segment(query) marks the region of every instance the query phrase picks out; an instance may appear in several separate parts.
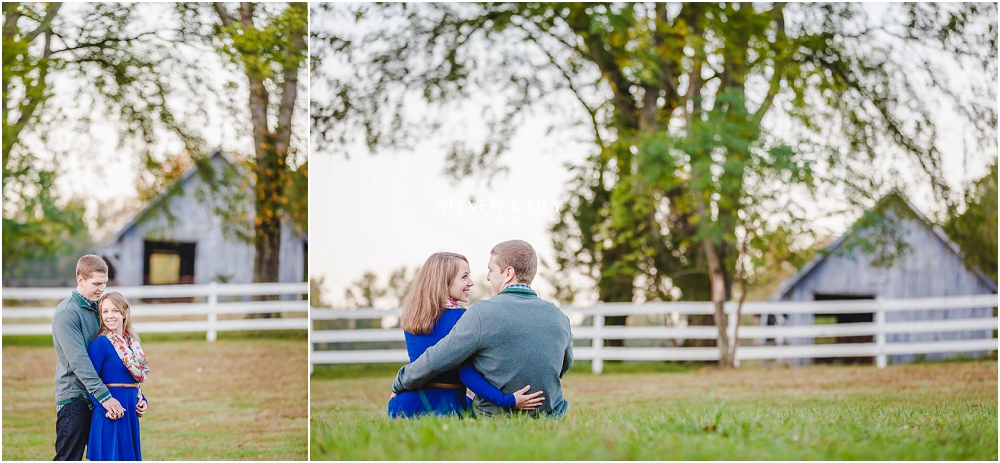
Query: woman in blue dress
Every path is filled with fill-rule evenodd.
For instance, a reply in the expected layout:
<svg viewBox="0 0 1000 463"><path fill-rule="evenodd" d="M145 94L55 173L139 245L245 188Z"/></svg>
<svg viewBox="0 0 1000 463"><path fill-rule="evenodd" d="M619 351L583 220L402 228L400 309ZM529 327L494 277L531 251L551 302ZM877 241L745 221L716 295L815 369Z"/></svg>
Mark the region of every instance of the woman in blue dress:
<svg viewBox="0 0 1000 463"><path fill-rule="evenodd" d="M96 371L113 397L119 401L125 410L124 416L111 416L111 412L105 413L95 412L93 415L87 453L87 458L92 461L141 461L139 418L146 412L146 401L138 385L147 378L149 369L137 335L133 328L128 302L120 293L112 292L104 295L99 301L99 309L101 328L98 335L89 346L88 352ZM97 398L91 395L97 410L103 411Z"/></svg>
<svg viewBox="0 0 1000 463"><path fill-rule="evenodd" d="M474 284L471 277L469 263L465 257L457 253L439 252L430 256L419 271L409 293L403 303L401 322L405 337L409 359L412 363L428 348L446 336L466 311L459 303L468 302L470 289ZM442 373L416 391L406 391L391 396L388 406L389 417L413 417L431 413L440 415L461 414L469 408L470 400L466 395L466 387L479 396L504 408L531 410L539 406L544 399L541 395L543 390L528 395L529 385L511 395L506 395L486 380L474 368L470 362L466 362L459 368Z"/></svg>

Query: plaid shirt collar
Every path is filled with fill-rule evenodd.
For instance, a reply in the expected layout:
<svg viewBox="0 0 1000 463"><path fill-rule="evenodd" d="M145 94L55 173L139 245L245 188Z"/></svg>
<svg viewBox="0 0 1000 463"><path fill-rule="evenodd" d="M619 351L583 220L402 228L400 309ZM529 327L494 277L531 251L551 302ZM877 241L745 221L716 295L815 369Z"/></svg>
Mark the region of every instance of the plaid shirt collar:
<svg viewBox="0 0 1000 463"><path fill-rule="evenodd" d="M530 290L532 289L529 285L521 283L514 283L516 284L511 284L505 287L504 289L525 289Z"/></svg>
<svg viewBox="0 0 1000 463"><path fill-rule="evenodd" d="M96 311L98 308L98 303L95 301L90 301L87 299L74 288L73 293L81 304L82 307L85 302L89 307L89 308Z"/></svg>

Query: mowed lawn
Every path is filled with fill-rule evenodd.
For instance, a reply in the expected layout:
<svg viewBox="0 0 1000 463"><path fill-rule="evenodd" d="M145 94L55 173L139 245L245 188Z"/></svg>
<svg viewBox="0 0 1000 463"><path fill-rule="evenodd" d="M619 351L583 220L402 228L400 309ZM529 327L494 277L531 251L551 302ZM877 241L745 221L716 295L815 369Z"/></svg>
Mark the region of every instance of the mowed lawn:
<svg viewBox="0 0 1000 463"><path fill-rule="evenodd" d="M311 459L524 460L997 460L998 454L998 363L990 360L888 366L884 371L871 366L749 367L730 371L713 367L677 372L622 372L592 376L583 363L564 378L564 392L571 404L565 420L423 418L416 420L391 420L384 415L394 369L375 367L368 370L346 367L327 367L311 380Z"/></svg>
<svg viewBox="0 0 1000 463"><path fill-rule="evenodd" d="M143 458L147 460L304 460L308 458L308 344L304 335L292 339L221 339L215 343L196 340L144 341L143 346L152 370L142 389L149 399L149 410L141 422ZM6 338L3 348L3 460L51 460L54 455L55 424L56 418L53 385L55 354L51 346L8 345Z"/></svg>

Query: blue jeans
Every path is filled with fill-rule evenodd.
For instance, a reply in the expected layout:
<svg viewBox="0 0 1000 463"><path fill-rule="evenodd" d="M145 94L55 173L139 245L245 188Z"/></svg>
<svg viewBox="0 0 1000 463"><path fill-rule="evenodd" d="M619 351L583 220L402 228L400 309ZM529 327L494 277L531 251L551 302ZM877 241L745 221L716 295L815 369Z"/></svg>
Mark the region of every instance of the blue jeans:
<svg viewBox="0 0 1000 463"><path fill-rule="evenodd" d="M57 412L56 435L55 449L56 453L54 460L66 461L71 460L82 460L89 437L92 417L92 403L88 400L74 400L60 407Z"/></svg>

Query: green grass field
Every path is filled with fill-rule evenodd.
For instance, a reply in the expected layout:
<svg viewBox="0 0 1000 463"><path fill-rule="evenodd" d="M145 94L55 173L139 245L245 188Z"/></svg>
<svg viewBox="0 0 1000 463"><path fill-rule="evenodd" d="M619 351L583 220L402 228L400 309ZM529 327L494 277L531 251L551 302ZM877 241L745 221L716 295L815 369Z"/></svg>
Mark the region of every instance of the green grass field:
<svg viewBox="0 0 1000 463"><path fill-rule="evenodd" d="M143 335L143 347L150 362L151 372L142 389L149 398L149 410L141 423L143 458L147 460L305 460L308 456L308 346L304 331L262 336L221 332L217 343L205 343L203 334L190 340L184 335ZM2 456L4 460L51 460L54 455L55 423L56 418L53 383L55 356L50 337L3 337L3 443Z"/></svg>
<svg viewBox="0 0 1000 463"><path fill-rule="evenodd" d="M998 361L990 360L891 366L881 371L872 366L757 367L728 370L711 367L642 367L608 364L604 375L591 375L587 364L576 365L564 380L564 393L571 404L565 420L424 418L416 420L392 420L385 416L390 383L397 366L355 366L318 368L311 381L311 451L313 460L403 459L408 460L596 460L998 460L997 418Z"/></svg>

